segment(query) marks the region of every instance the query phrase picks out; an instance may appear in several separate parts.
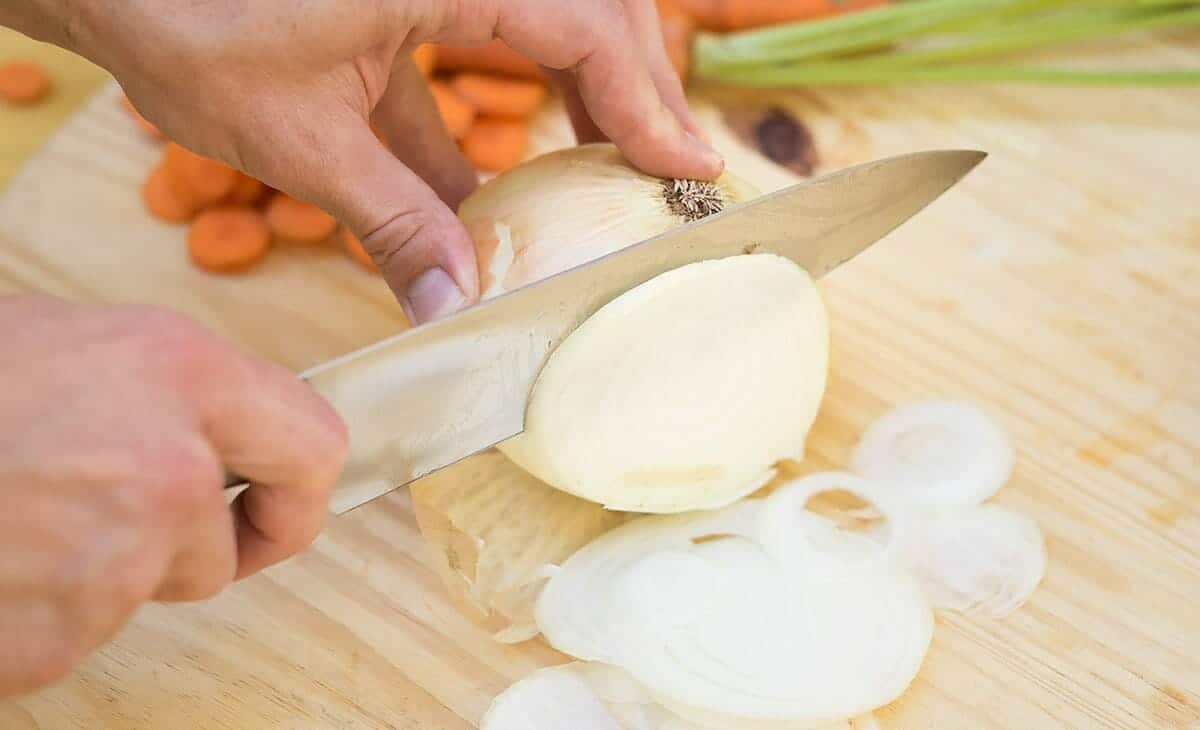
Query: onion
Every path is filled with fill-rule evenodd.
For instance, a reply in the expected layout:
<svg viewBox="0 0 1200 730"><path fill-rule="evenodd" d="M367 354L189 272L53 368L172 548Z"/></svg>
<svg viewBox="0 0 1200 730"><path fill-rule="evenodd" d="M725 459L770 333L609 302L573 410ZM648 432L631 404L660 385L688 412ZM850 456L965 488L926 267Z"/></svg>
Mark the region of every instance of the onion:
<svg viewBox="0 0 1200 730"><path fill-rule="evenodd" d="M1046 571L1047 555L1043 537L1036 523L1028 516L1000 505L987 504L979 506L944 512L929 518L913 544L908 547L909 569L917 579L935 608L995 617L1005 616L1023 605L1035 591Z"/></svg>
<svg viewBox="0 0 1200 730"><path fill-rule="evenodd" d="M789 260L771 255L752 255L698 263L665 273L615 299L583 323L554 352L537 379L527 410L525 432L498 447L514 462L548 484L616 510L659 513L720 507L758 489L773 477L775 463L786 458L799 459L825 390L828 358L828 324L820 296L809 275Z"/></svg>
<svg viewBox="0 0 1200 730"><path fill-rule="evenodd" d="M475 243L484 299L510 291L603 256L758 195L758 190L728 171L714 182L665 180L643 174L626 161L614 145L597 143L566 148L540 155L484 183L461 203L457 213Z"/></svg>
<svg viewBox="0 0 1200 730"><path fill-rule="evenodd" d="M493 700L480 723L480 730L564 730L568 728L583 730L624 730L582 674L572 665L562 665L536 671L513 685Z"/></svg>
<svg viewBox="0 0 1200 730"><path fill-rule="evenodd" d="M704 261L672 270L628 291L599 309L557 347L539 374L528 403L523 433L497 447L513 462L546 484L617 511L660 513L721 507L761 487L772 477L778 460L799 459L825 390L829 353L828 317L816 284L803 269L782 256L759 254ZM595 144L548 153L496 177L475 191L458 210L476 242L486 296L493 296L589 261L757 195L728 172L715 183L661 180L639 173L609 144Z"/></svg>
<svg viewBox="0 0 1200 730"><path fill-rule="evenodd" d="M893 701L907 688L921 666L932 636L933 622L929 604L912 578L884 556L884 548L870 538L842 530L815 513L794 509L796 495L785 485L764 500L746 500L714 512L646 517L614 529L570 557L542 591L534 614L540 630L552 647L579 659L607 662L624 668L660 703L683 718L707 728L803 728L843 721ZM800 539L782 542L770 537L786 519Z"/></svg>
<svg viewBox="0 0 1200 730"><path fill-rule="evenodd" d="M989 416L973 404L949 400L924 400L896 407L885 414L868 427L853 450L850 461L851 470L872 481L902 492L914 503L932 508L976 505L993 496L1011 476L1014 459L1013 449L1006 435Z"/></svg>
<svg viewBox="0 0 1200 730"><path fill-rule="evenodd" d="M480 724L481 730L704 730L701 726L691 723L661 707L629 674L617 667L600 663L577 661L540 670L517 682L495 698ZM817 730L849 730L850 724L841 722L821 726ZM749 726L741 724L723 730L750 730Z"/></svg>

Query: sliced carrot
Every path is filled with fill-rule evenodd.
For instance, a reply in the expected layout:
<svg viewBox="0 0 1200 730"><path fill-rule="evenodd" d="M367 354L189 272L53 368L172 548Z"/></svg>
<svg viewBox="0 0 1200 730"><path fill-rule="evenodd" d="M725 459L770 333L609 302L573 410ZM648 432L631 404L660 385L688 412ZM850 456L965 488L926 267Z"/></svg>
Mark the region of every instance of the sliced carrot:
<svg viewBox="0 0 1200 730"><path fill-rule="evenodd" d="M25 60L15 60L0 66L0 98L14 105L29 105L42 100L50 93L52 86L51 78L44 67L35 61Z"/></svg>
<svg viewBox="0 0 1200 730"><path fill-rule="evenodd" d="M218 161L201 156L173 142L168 142L164 151L164 163L172 185L180 195L190 197L197 206L204 207L216 204L226 199L237 183L238 171Z"/></svg>
<svg viewBox="0 0 1200 730"><path fill-rule="evenodd" d="M142 186L142 199L145 207L151 215L165 222L177 223L189 220L196 214L197 210L191 199L178 195L170 182L165 166L160 163L151 169Z"/></svg>
<svg viewBox="0 0 1200 730"><path fill-rule="evenodd" d="M451 83L453 90L460 96L468 101L481 114L497 117L512 118L524 118L533 113L546 97L546 87L539 81L509 78L476 73L461 73L454 77Z"/></svg>
<svg viewBox="0 0 1200 730"><path fill-rule="evenodd" d="M163 136L156 126L143 117L133 105L127 96L122 95L121 100L121 104L123 108L146 135L161 140Z"/></svg>
<svg viewBox="0 0 1200 730"><path fill-rule="evenodd" d="M260 181L239 171L237 175L237 179L233 188L227 197L227 201L234 204L247 205L253 205L257 203L263 198L267 187Z"/></svg>
<svg viewBox="0 0 1200 730"><path fill-rule="evenodd" d="M415 48L412 54L412 58L415 64L426 79L432 76L436 67L437 55L437 48L432 44L421 44Z"/></svg>
<svg viewBox="0 0 1200 730"><path fill-rule="evenodd" d="M436 80L431 82L429 87L443 122L450 135L455 139L461 139L469 130L476 116L476 109L445 82Z"/></svg>
<svg viewBox="0 0 1200 730"><path fill-rule="evenodd" d="M529 126L524 120L492 118L479 118L461 142L462 151L469 161L479 169L495 172L502 172L517 164L523 159L529 145Z"/></svg>
<svg viewBox="0 0 1200 730"><path fill-rule="evenodd" d="M259 262L266 256L270 245L270 233L262 214L252 208L241 206L218 206L201 212L190 226L187 240L189 255L196 265L208 271L227 273L246 270Z"/></svg>
<svg viewBox="0 0 1200 730"><path fill-rule="evenodd" d="M336 219L315 205L292 197L283 193L275 192L268 201L265 211L266 222L271 233L282 239L299 243L315 243L323 241L333 234L338 225Z"/></svg>
<svg viewBox="0 0 1200 730"><path fill-rule="evenodd" d="M371 257L365 250L361 242L349 229L343 228L341 232L341 236L343 247L352 259L366 270L374 272L378 270L376 265Z"/></svg>
<svg viewBox="0 0 1200 730"><path fill-rule="evenodd" d="M502 41L497 39L483 45L470 47L443 45L436 46L436 64L438 69L446 71L475 71L533 79L542 77L537 64L518 53Z"/></svg>
<svg viewBox="0 0 1200 730"><path fill-rule="evenodd" d="M680 78L686 79L690 68L691 42L696 26L696 21L683 7L678 0L658 0L658 10L664 45L671 63Z"/></svg>

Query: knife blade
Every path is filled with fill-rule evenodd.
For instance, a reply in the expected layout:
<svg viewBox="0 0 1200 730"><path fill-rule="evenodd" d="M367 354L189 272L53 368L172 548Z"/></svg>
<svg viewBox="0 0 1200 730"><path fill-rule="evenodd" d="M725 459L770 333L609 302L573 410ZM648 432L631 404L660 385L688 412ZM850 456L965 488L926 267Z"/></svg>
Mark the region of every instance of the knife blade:
<svg viewBox="0 0 1200 730"><path fill-rule="evenodd" d="M987 156L970 150L936 150L889 157L839 170L765 195L435 321L414 328L302 372L299 376L330 402L348 425L351 453L330 499L332 513L342 514L428 474L518 435L523 429L526 402L542 365L558 344L595 311L624 292L666 271L701 260L767 252L788 257L818 279L868 248L950 189ZM226 488L244 486L244 480L230 474Z"/></svg>

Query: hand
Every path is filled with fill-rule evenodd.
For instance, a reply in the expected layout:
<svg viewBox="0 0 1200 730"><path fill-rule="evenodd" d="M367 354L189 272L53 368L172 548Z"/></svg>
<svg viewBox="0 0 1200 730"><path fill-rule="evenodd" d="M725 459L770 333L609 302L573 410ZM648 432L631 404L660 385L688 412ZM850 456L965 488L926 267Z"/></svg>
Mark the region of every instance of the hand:
<svg viewBox="0 0 1200 730"><path fill-rule="evenodd" d="M329 490L345 460L347 436L339 417L299 379L284 369L239 352L187 319L149 308L76 305L41 296L0 297L0 330L6 337L0 357L0 575L0 696L33 689L68 673L80 659L110 638L140 604L150 600L181 601L208 598L232 581L266 567L306 547L323 524ZM224 464L254 482L229 506L222 490Z"/></svg>
<svg viewBox="0 0 1200 730"><path fill-rule="evenodd" d="M701 139L662 44L654 0L403 0L282 2L131 0L121 3L73 3L85 9L70 34L76 47L113 72L139 110L170 137L197 152L226 162L277 188L327 209L360 236L412 320L423 321L441 316L478 299L479 287L473 245L452 210L476 186L476 178L441 124L429 92L409 56L418 43L479 44L497 37L546 68L561 86L580 141L612 140L634 165L656 176L712 179L721 172L722 161ZM374 136L367 122L374 121L391 150Z"/></svg>

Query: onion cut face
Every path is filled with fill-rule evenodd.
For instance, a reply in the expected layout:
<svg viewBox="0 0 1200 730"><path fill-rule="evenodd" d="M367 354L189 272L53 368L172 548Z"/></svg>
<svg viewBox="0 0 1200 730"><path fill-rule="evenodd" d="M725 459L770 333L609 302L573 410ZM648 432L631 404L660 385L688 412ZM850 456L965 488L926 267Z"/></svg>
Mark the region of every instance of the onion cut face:
<svg viewBox="0 0 1200 730"><path fill-rule="evenodd" d="M547 484L618 511L663 513L720 507L754 491L771 479L778 460L802 458L806 437L816 417L825 390L829 355L828 316L812 277L790 260L773 255L757 254L695 263L664 273L614 299L591 316L554 351L538 377L528 405L524 432L498 447L509 459Z"/></svg>
<svg viewBox="0 0 1200 730"><path fill-rule="evenodd" d="M970 403L950 400L924 400L898 406L887 412L868 427L853 450L850 461L851 470L878 484L903 492L914 503L936 509L980 504L995 494L1011 477L1014 459L1013 448L1007 436L984 411Z"/></svg>
<svg viewBox="0 0 1200 730"><path fill-rule="evenodd" d="M933 633L932 609L912 577L887 557L885 548L868 537L841 530L825 518L805 510L786 484L764 499L746 500L717 512L648 517L624 525L594 541L567 560L541 593L534 617L549 644L577 658L604 662L625 668L663 707L705 728L805 728L848 719L894 701L909 685L921 666ZM776 536L786 520L799 539L780 541L764 533L765 524Z"/></svg>

